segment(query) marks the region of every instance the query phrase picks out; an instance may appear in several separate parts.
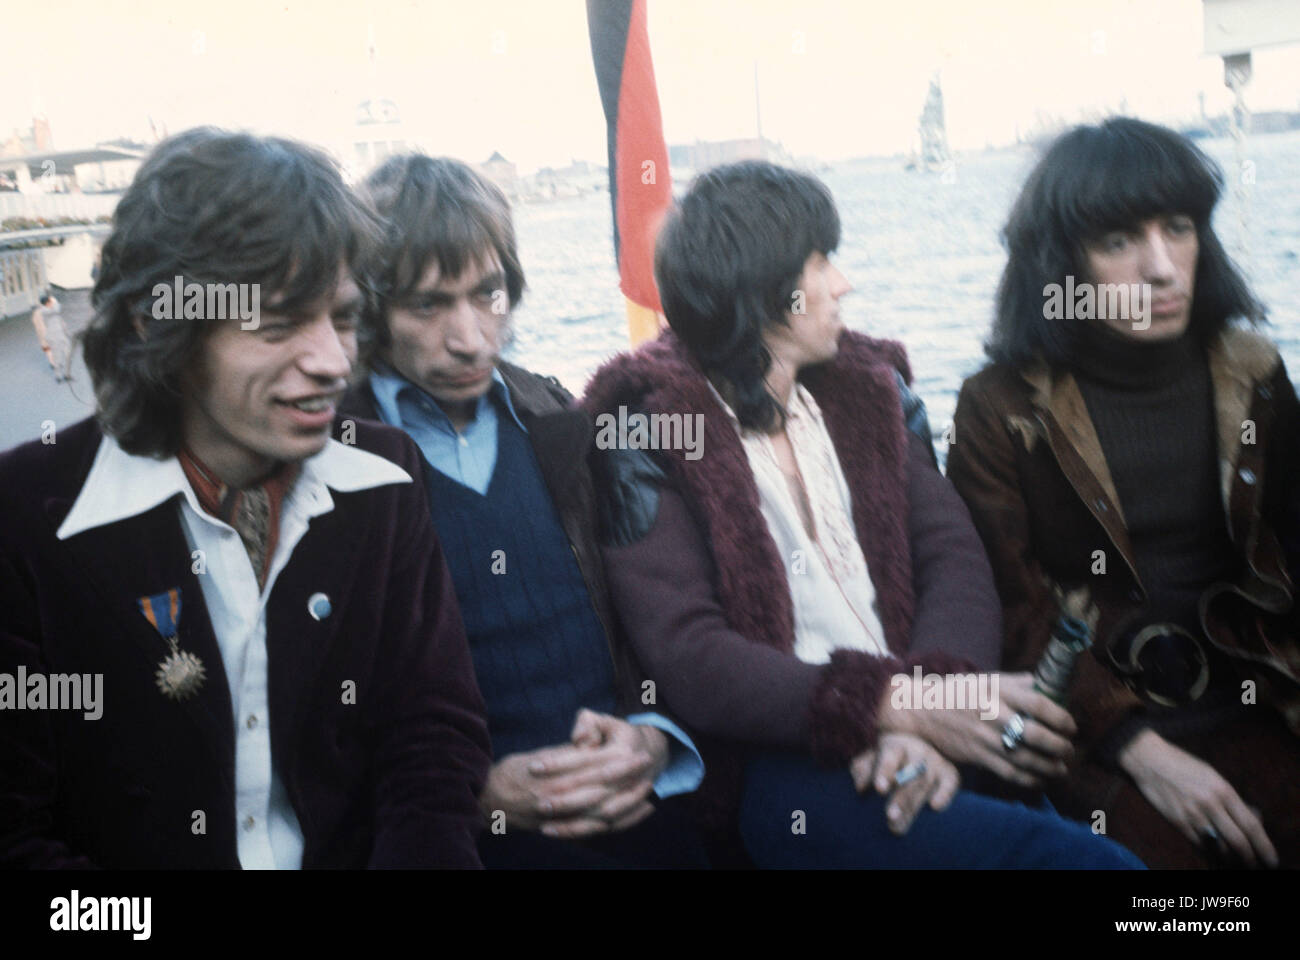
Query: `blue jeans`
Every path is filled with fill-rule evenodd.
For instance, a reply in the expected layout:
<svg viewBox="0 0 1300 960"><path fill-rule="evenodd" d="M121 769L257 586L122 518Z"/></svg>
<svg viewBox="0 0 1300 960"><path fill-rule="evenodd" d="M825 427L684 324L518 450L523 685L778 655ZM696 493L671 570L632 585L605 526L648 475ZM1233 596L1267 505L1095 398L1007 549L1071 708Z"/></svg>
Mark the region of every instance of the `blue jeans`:
<svg viewBox="0 0 1300 960"><path fill-rule="evenodd" d="M739 829L748 854L758 867L769 869L831 868L1020 868L1144 869L1143 865L1129 850L1102 836L1094 835L1088 825L1065 820L1054 812L960 790L949 807L940 813L924 807L905 836L894 836L887 828L885 814L886 799L873 791L859 795L846 768L819 767L809 756L782 752L756 752L746 765ZM804 833L795 833L796 811L803 811Z"/></svg>

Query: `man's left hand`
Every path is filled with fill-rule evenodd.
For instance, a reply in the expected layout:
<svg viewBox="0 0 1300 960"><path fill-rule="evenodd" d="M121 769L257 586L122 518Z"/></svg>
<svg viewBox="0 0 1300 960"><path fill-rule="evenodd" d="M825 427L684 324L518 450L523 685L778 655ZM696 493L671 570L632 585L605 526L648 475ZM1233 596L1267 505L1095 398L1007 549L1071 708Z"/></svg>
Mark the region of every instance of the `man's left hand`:
<svg viewBox="0 0 1300 960"><path fill-rule="evenodd" d="M949 806L957 794L960 784L959 772L938 750L922 739L911 735L885 732L881 734L876 746L854 757L850 764L850 772L856 789L862 794L872 787L881 795L889 797L886 812L887 827L893 833L900 836L906 833L921 810L927 803L934 811L942 811ZM900 783L900 773L906 778Z"/></svg>

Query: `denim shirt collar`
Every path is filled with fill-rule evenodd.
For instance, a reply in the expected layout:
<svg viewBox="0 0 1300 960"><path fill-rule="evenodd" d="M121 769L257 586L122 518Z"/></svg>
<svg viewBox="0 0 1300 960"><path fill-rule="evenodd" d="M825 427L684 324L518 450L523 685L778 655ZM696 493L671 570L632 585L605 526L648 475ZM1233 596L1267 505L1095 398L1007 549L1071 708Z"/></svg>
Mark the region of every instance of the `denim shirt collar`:
<svg viewBox="0 0 1300 960"><path fill-rule="evenodd" d="M402 409L410 411L414 405L425 414L425 425L436 427L450 433L456 433L449 418L432 396L381 361L375 361L369 375L369 382L382 418L391 425L403 426ZM518 416L505 381L499 369L494 367L492 374L492 384L488 392L478 399L475 416L479 415L492 397L499 409L504 409L525 434L527 430ZM399 404L401 398L410 398L415 404Z"/></svg>

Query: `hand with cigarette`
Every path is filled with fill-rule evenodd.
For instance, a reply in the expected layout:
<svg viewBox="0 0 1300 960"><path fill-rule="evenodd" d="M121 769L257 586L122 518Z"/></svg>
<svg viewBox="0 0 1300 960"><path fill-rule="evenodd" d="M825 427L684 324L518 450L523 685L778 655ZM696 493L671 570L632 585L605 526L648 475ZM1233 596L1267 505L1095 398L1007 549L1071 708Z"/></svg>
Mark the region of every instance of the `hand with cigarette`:
<svg viewBox="0 0 1300 960"><path fill-rule="evenodd" d="M881 734L875 747L856 756L850 763L850 772L857 791L862 794L873 787L880 795L889 797L886 809L887 824L891 832L900 836L906 833L925 804L935 811L942 811L950 805L960 787L960 776L956 767L925 740L908 734L887 732Z"/></svg>

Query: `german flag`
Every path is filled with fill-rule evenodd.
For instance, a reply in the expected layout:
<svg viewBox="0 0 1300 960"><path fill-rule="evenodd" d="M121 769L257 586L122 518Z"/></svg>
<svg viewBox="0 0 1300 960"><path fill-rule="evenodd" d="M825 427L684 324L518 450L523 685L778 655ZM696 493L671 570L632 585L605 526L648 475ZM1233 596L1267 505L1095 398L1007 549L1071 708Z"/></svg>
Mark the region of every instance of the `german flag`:
<svg viewBox="0 0 1300 960"><path fill-rule="evenodd" d="M646 0L587 0L588 26L596 75L607 124L608 160L615 252L619 267L621 289L626 299L631 341L634 346L658 335L662 319L662 309L653 276L654 244L661 221L672 200L670 174L647 30Z"/></svg>

